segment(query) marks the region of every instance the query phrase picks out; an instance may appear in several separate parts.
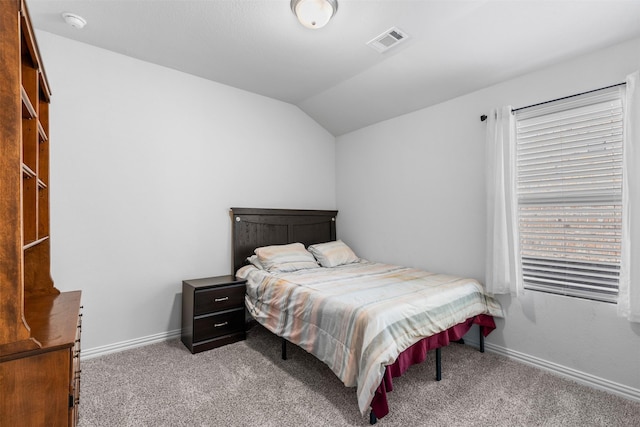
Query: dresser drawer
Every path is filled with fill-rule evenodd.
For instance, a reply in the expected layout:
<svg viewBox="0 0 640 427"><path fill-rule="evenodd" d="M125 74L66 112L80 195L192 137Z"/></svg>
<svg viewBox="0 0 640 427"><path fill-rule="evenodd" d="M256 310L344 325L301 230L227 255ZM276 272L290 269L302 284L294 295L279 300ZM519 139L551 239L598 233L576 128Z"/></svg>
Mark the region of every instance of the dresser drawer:
<svg viewBox="0 0 640 427"><path fill-rule="evenodd" d="M233 308L244 307L245 287L244 283L235 285L225 286L208 289L196 290L194 297L194 315L196 316Z"/></svg>
<svg viewBox="0 0 640 427"><path fill-rule="evenodd" d="M240 331L244 331L245 325L245 310L243 305L241 308L234 309L200 317L194 319L193 338L194 342L210 339L220 336Z"/></svg>

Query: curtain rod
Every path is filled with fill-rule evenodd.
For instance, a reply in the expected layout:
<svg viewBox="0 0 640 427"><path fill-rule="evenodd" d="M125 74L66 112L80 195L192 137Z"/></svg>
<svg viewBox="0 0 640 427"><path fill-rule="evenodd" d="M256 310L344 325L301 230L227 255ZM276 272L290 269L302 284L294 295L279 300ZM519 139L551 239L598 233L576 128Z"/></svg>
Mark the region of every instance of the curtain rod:
<svg viewBox="0 0 640 427"><path fill-rule="evenodd" d="M513 113L517 112L517 111L529 108L546 104L578 96L583 95L602 90L624 85L626 85L626 81L621 83L615 84L597 89L587 91L559 98L530 105L510 110ZM480 116L480 120L484 122L487 118L487 115L484 114Z"/></svg>

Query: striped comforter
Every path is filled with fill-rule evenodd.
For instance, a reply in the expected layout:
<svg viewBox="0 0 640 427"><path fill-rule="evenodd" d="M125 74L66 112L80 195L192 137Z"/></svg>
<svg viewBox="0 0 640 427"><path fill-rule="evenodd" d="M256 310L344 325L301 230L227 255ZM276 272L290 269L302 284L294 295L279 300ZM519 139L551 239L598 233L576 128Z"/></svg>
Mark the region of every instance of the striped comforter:
<svg viewBox="0 0 640 427"><path fill-rule="evenodd" d="M236 276L248 279L246 305L254 318L272 332L296 344L326 363L347 387L356 386L359 409L363 415L367 410L382 379L386 365L393 363L400 353L420 339L441 332L479 313L502 317L502 309L496 300L484 294L482 285L475 280L362 260L357 263L328 268L315 268L286 273L270 273L250 265L242 267Z"/></svg>

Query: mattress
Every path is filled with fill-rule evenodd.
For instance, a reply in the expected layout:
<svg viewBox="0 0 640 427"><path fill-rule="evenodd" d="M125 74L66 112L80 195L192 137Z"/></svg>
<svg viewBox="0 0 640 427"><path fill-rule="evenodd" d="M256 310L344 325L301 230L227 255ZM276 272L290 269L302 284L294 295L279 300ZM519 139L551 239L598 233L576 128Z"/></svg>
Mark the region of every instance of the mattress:
<svg viewBox="0 0 640 427"><path fill-rule="evenodd" d="M272 273L249 264L238 270L237 276L248 280L245 301L250 314L261 324L274 333L301 347L328 365L346 386L356 388L359 409L363 415L367 410L382 380L386 366L392 364L401 352L422 339L444 331L468 319L481 314L503 318L503 312L499 302L485 293L482 285L477 280L399 266L360 260L359 262L329 268L321 267L282 273Z"/></svg>

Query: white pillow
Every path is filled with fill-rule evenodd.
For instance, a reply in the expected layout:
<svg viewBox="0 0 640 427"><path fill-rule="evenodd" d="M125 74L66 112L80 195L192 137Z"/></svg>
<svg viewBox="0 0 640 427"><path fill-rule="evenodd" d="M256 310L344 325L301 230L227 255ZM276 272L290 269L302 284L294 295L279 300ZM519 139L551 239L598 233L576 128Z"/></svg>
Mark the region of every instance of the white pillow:
<svg viewBox="0 0 640 427"><path fill-rule="evenodd" d="M313 254L323 267L331 267L358 262L359 258L355 254L345 243L340 240L336 241L312 245L307 249Z"/></svg>
<svg viewBox="0 0 640 427"><path fill-rule="evenodd" d="M254 251L257 256L260 263L267 271L274 272L289 272L298 270L318 267L318 263L312 254L306 250L303 244L299 243L294 243L286 245L275 245L258 248Z"/></svg>
<svg viewBox="0 0 640 427"><path fill-rule="evenodd" d="M252 255L246 259L248 262L257 268L261 270L264 270L264 268L260 262L257 255L253 254L255 255Z"/></svg>

